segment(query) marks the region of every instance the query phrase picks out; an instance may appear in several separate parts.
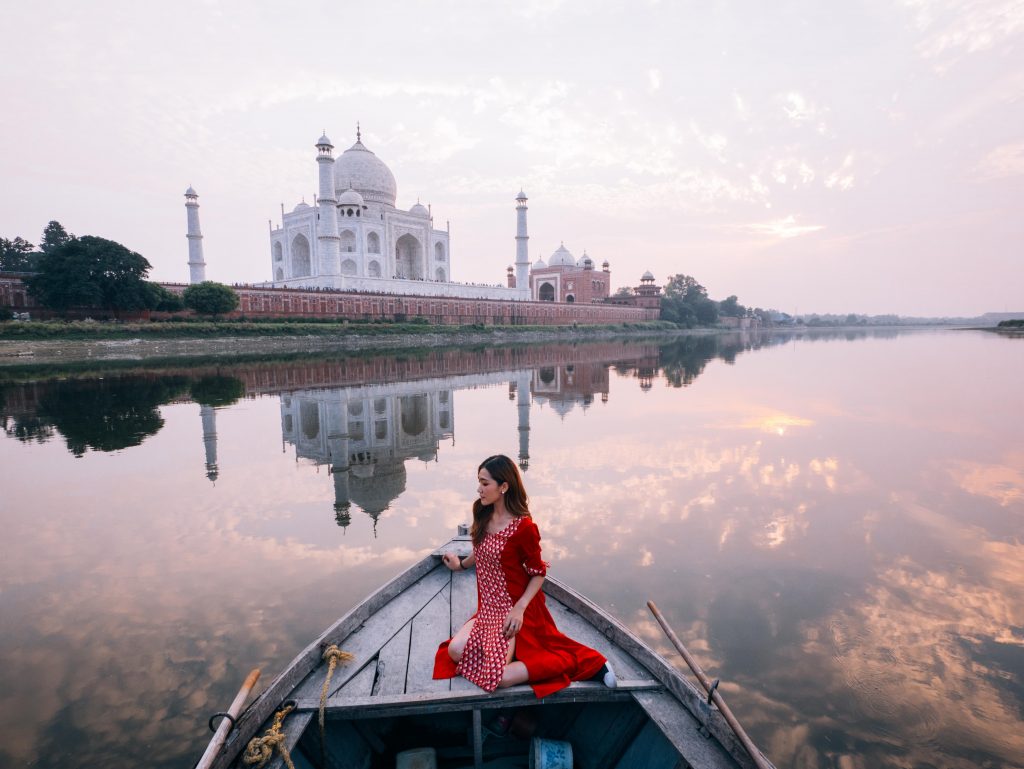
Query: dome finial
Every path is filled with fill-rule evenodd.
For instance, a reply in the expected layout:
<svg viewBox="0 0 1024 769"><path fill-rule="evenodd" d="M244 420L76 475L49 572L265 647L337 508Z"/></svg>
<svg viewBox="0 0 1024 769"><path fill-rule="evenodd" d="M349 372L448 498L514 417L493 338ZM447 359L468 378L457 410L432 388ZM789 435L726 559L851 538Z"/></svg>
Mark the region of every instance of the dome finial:
<svg viewBox="0 0 1024 769"><path fill-rule="evenodd" d="M361 130L359 121L357 121L357 142L361 142Z"/></svg>

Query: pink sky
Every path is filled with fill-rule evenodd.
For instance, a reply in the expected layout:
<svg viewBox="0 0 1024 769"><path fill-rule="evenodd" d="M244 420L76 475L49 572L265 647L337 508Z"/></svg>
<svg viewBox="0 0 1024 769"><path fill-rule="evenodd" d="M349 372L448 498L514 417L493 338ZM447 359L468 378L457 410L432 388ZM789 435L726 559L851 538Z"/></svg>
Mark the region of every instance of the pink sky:
<svg viewBox="0 0 1024 769"><path fill-rule="evenodd" d="M70 231L117 239L150 259L156 280L187 280L184 188L198 189L208 277L226 282L270 279L267 221L316 192L315 140L325 128L340 152L352 144L358 119L366 145L391 167L398 182L398 206L430 202L438 226L451 221L454 280L498 283L514 257L514 196L522 186L530 198L531 259L548 256L563 242L573 253L611 262L613 286L633 285L647 268L662 282L677 271L695 275L716 299L737 293L742 303L794 312L850 312L950 315L1024 309L1019 277L1024 216L1024 2L966 0L751 3L566 2L529 0L514 5L459 2L289 5L215 2L18 5L7 9L0 131L0 237L36 239L48 220L59 219Z"/></svg>

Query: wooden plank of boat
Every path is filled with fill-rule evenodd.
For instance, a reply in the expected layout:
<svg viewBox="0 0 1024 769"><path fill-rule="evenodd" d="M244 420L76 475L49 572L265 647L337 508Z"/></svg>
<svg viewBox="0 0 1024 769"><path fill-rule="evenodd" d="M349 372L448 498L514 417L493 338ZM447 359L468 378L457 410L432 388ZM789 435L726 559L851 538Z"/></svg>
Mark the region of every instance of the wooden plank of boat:
<svg viewBox="0 0 1024 769"><path fill-rule="evenodd" d="M447 550L468 553L468 538L459 537L420 561L356 607L298 656L243 716L215 766L226 768L282 700L296 699L298 707L285 721L286 744L292 749L315 716L326 671L320 657L322 648L332 642L357 655L354 661L336 670L327 704L327 717L338 726L349 718L356 727L374 722L365 720L427 713L490 710L508 706L585 703L589 733L606 731L600 726L602 708L631 703L638 705L684 760L694 767L715 769L752 767L752 763L721 716L676 669L615 620L578 593L550 577L543 584L548 604L560 627L572 637L597 648L612 660L621 681L616 690L594 682L579 682L541 701L527 685L487 694L460 678L436 682L430 676L437 644L458 629L475 608L476 593L473 573L451 572L440 563L439 554ZM667 750L666 743L652 739L647 725L640 725L607 737L618 767L627 768L626 755Z"/></svg>
<svg viewBox="0 0 1024 769"><path fill-rule="evenodd" d="M473 691L410 693L390 696L346 697L341 693L329 698L326 704L326 713L329 719L374 718L430 712L448 712L465 711L483 706L490 710L517 706L583 702L630 701L635 691L660 691L664 688L654 680L622 681L619 686L612 690L598 682L577 682L543 699L538 699L530 686L521 685L489 693L475 687ZM318 711L320 704L319 698L297 699L297 712Z"/></svg>
<svg viewBox="0 0 1024 769"><path fill-rule="evenodd" d="M409 654L409 647L412 623L404 625L399 632L382 647L377 660L375 681L372 694L382 696L398 695L404 693L407 673Z"/></svg>
<svg viewBox="0 0 1024 769"><path fill-rule="evenodd" d="M220 755L213 765L213 769L223 769L231 764L264 722L268 720L282 702L294 696L296 688L312 672L322 665L322 650L331 644L342 642L348 647L353 633L374 618L399 597L408 605L413 605L424 594L423 604L434 595L431 584L422 585L421 580L435 570L437 562L429 555L397 576L379 590L354 607L312 643L304 649L246 710L238 720L236 727L229 736ZM406 622L401 622L390 633L369 633L382 643L391 638ZM296 717L294 726L286 719L285 728L289 740L299 725ZM319 680L320 687L323 681L322 675Z"/></svg>
<svg viewBox="0 0 1024 769"><path fill-rule="evenodd" d="M450 691L451 685L450 679L433 680L433 673L435 656L439 642L450 637L451 631L451 573L444 565L439 565L436 570L449 582L416 616L412 622L408 667L405 688L406 694L421 693L446 693Z"/></svg>

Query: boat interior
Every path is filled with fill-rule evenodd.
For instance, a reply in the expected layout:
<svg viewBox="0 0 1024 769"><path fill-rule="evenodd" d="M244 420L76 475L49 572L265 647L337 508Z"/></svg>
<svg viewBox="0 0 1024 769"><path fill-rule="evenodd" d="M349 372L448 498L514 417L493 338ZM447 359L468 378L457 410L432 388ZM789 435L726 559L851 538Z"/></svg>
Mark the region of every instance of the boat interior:
<svg viewBox="0 0 1024 769"><path fill-rule="evenodd" d="M573 766L582 769L622 769L635 766L734 768L749 766L721 718L671 666L597 606L549 576L543 588L548 608L561 632L605 654L618 677L618 686L612 689L597 681L578 682L540 701L528 685L515 686L489 694L462 678L434 680L432 676L437 645L455 633L476 610L475 573L451 571L440 560L441 552L469 553L468 536L459 536L411 568L356 607L307 648L241 717L238 730L229 738L227 755L237 756L240 749L231 742L266 729L269 717L285 701L295 705L283 723L284 742L297 767L397 767L403 769L403 752L433 748L434 763L407 764L407 769L426 767L526 767L537 746L571 745ZM331 669L321 656L332 643L352 656ZM270 769L285 765L276 754ZM319 723L321 707L324 715L323 740Z"/></svg>

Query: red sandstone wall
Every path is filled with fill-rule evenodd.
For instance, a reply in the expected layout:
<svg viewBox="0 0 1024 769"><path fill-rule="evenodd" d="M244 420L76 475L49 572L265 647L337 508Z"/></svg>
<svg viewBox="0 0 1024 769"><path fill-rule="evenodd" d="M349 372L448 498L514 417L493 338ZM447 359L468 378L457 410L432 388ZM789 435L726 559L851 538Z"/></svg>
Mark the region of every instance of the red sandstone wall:
<svg viewBox="0 0 1024 769"><path fill-rule="evenodd" d="M524 302L409 296L279 288L273 289L233 286L240 299L240 307L232 316L263 317L315 317L354 320L401 321L424 317L430 324L459 325L478 323L489 325L570 325L609 324L658 320L658 310L618 305L581 303ZM43 312L27 293L20 277L13 275L0 276L0 304L21 311L30 310L38 318ZM170 290L181 293L188 285L163 283Z"/></svg>
<svg viewBox="0 0 1024 769"><path fill-rule="evenodd" d="M601 304L569 304L546 302L518 302L494 300L404 296L319 290L253 288L244 286L233 286L240 299L240 306L235 314L250 317L286 317L290 316L319 317L354 320L378 320L401 321L424 317L430 324L459 325L478 323L489 325L535 325L608 324L657 320L659 310ZM183 291L184 284L162 284L170 290Z"/></svg>

